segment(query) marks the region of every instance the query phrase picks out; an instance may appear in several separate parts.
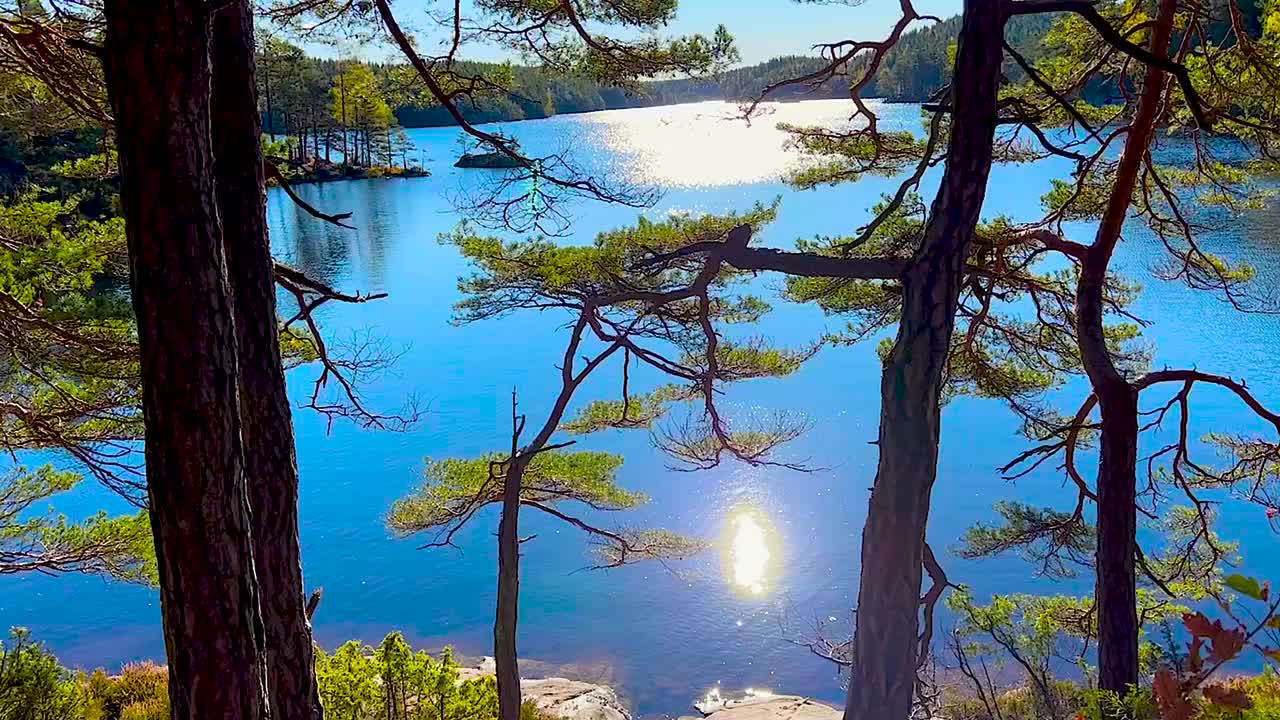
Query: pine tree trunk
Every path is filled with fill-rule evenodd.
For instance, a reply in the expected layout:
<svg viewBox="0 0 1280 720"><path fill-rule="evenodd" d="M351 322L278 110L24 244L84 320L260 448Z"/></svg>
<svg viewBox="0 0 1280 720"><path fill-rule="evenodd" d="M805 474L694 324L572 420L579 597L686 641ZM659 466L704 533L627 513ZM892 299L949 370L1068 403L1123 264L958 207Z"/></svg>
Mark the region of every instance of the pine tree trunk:
<svg viewBox="0 0 1280 720"><path fill-rule="evenodd" d="M1137 391L1113 363L1104 333L1105 286L1109 263L1128 215L1139 172L1156 130L1167 78L1161 69L1149 65L1112 185L1112 191L1092 245L1082 261L1077 293L1077 332L1083 365L1098 401L1102 427L1097 488L1096 608L1098 623L1099 688L1124 696L1138 681L1138 648L1140 628L1136 611L1136 476L1138 421ZM1167 56L1177 8L1176 0L1160 0L1157 16L1150 30L1149 50L1155 55Z"/></svg>
<svg viewBox="0 0 1280 720"><path fill-rule="evenodd" d="M1136 501L1136 478L1138 418L1137 391L1127 382L1112 386L1098 396L1102 419L1097 522L1098 544L1096 554L1096 608L1099 626L1098 644L1099 686L1122 695L1138 682L1139 621L1137 613L1135 555L1137 522Z"/></svg>
<svg viewBox="0 0 1280 720"><path fill-rule="evenodd" d="M311 628L306 614L298 532L298 477L290 407L280 355L273 267L265 215L265 190L258 124L251 8L245 0L232 0L214 17L211 55L213 70L213 142L218 202L224 229L224 243L236 317L239 363L244 469L252 512L255 560L267 646L267 663L272 717L294 720L317 720L322 716L317 689Z"/></svg>
<svg viewBox="0 0 1280 720"><path fill-rule="evenodd" d="M210 130L209 20L205 3L188 0L106 0L104 68L115 119L130 266L131 288L139 335L149 507L159 569L161 615L168 659L171 717L175 720L258 720L268 717L262 628L250 530L250 514L242 468L235 328L214 188Z"/></svg>
<svg viewBox="0 0 1280 720"><path fill-rule="evenodd" d="M501 518L499 528L499 569L496 616L494 630L494 647L497 685L499 700L499 720L520 720L521 692L516 643L519 583L519 551L518 520L523 467L513 461L505 477Z"/></svg>
<svg viewBox="0 0 1280 720"><path fill-rule="evenodd" d="M897 340L885 364L881 386L880 457L862 540L862 558L853 658L844 720L905 720L911 712L918 666L918 641L923 553L931 493L937 470L940 395L967 254L979 218L992 161L1003 22L999 0L966 0L951 94L952 122L946 168L920 247L903 278L903 310Z"/></svg>

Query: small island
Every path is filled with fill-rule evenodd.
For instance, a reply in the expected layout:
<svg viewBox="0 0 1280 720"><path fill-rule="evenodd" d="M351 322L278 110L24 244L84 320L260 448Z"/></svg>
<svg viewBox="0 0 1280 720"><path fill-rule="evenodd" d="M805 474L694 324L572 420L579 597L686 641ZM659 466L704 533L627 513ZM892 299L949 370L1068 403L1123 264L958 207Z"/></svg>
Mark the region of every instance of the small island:
<svg viewBox="0 0 1280 720"><path fill-rule="evenodd" d="M501 152L465 152L457 161L454 166L458 168L503 169L509 169L529 166L529 162Z"/></svg>

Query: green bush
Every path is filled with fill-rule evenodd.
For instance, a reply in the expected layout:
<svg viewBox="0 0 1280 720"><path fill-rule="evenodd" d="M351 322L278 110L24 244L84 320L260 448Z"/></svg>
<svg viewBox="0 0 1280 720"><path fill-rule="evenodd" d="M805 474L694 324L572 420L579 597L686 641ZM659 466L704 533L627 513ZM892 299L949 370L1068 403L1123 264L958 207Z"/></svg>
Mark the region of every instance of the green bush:
<svg viewBox="0 0 1280 720"><path fill-rule="evenodd" d="M1132 688L1124 698L1120 698L1116 693L1099 690L1087 690L1082 692L1080 710L1076 717L1082 720L1156 720L1158 713L1156 702L1149 688Z"/></svg>
<svg viewBox="0 0 1280 720"><path fill-rule="evenodd" d="M58 664L56 658L42 646L32 641L29 632L22 628L12 628L7 641L0 641L0 720L66 720L84 717L87 701L82 682L75 675Z"/></svg>
<svg viewBox="0 0 1280 720"><path fill-rule="evenodd" d="M347 642L329 655L317 648L316 670L321 700L327 720L497 720L496 679L490 675L463 681L450 649L446 647L437 658L411 648L400 633L389 633L376 649L356 641ZM0 642L0 720L167 720L170 713L167 668L150 662L125 665L117 676L100 669L87 675L62 668L52 654L31 640L26 630L14 628L7 642ZM548 715L529 702L521 709L521 720L552 720Z"/></svg>
<svg viewBox="0 0 1280 720"><path fill-rule="evenodd" d="M317 678L321 700L327 720L494 720L497 716L497 696L495 679L490 676L460 682L459 669L447 647L437 660L421 650L414 652L400 633L394 632L387 635L376 649L355 641L347 642L330 655L317 651Z"/></svg>

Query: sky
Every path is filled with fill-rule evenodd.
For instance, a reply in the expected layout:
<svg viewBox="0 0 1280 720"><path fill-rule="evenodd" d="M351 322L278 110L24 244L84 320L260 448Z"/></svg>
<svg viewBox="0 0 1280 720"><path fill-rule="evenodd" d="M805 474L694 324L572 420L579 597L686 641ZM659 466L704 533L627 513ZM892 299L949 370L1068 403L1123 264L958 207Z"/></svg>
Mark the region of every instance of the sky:
<svg viewBox="0 0 1280 720"><path fill-rule="evenodd" d="M838 0L799 2L792 0L681 0L677 17L664 34L711 33L717 25L724 24L735 38L744 65L751 65L784 55L814 54L814 43L844 40L870 40L882 38L901 15L898 0L866 0L859 4L847 4ZM432 22L428 18L426 9L434 3L409 2L394 5L402 25L417 27L424 47L430 47ZM309 53L327 57L350 55L371 59L394 58L396 54L388 47L370 46L337 48L307 44ZM960 13L961 0L916 0L914 4L919 13L948 17ZM480 60L514 59L500 49L470 46L464 54L467 59Z"/></svg>
<svg viewBox="0 0 1280 720"><path fill-rule="evenodd" d="M682 0L673 33L709 32L718 24L724 24L734 36L745 64L756 64L782 55L815 54L811 47L816 43L843 40L871 40L883 38L901 15L898 0L869 0L854 6L838 3L799 3L792 0ZM961 0L918 0L913 3L919 13L937 15L944 18L960 13Z"/></svg>

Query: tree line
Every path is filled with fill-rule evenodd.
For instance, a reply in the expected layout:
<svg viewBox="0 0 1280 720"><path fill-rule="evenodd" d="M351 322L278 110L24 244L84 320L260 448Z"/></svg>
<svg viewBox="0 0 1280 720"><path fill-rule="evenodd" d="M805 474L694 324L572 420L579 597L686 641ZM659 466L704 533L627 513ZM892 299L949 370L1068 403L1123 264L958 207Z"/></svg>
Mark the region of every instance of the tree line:
<svg viewBox="0 0 1280 720"><path fill-rule="evenodd" d="M457 125L449 110L429 97L409 91L409 69L402 64L327 59L307 56L301 48L270 34L259 39L258 61L264 132L296 137L311 156L341 157L340 146L345 133L362 138L353 158L400 156L399 128ZM824 59L812 56L784 56L751 66L728 69L704 77L641 81L622 87L605 84L583 72L561 74L536 66L458 60L453 64L459 76L492 78L505 89L501 92L478 93L456 108L470 124L545 118L565 114L714 100L739 101L752 99L771 86L783 83L769 92L772 100L795 100L848 97L848 72L807 87L782 82L820 70ZM959 16L905 33L899 43L889 50L864 95L899 102L925 102L950 76L949 51L958 36ZM1051 15L1020 17L1010 22L1007 39L1033 59L1043 54L1039 46L1051 22ZM1022 78L1021 69L1010 61L1005 68L1014 80ZM351 103L344 113L342 95Z"/></svg>

